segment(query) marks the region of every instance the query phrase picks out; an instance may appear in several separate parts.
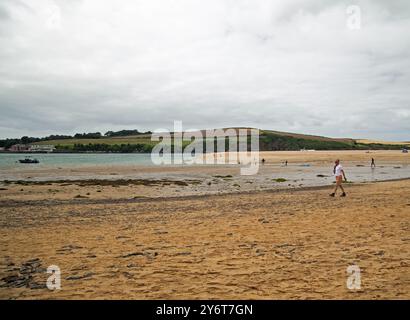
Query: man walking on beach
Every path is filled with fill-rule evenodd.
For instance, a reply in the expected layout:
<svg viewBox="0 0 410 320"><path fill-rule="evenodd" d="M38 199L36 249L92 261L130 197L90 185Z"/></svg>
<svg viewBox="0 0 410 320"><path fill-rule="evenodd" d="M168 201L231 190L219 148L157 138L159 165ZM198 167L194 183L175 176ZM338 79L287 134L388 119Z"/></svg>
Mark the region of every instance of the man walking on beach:
<svg viewBox="0 0 410 320"><path fill-rule="evenodd" d="M333 172L336 178L336 185L333 193L330 194L331 197L335 197L335 195L339 186L342 191L341 197L345 197L346 195L345 191L342 185L342 183L343 177L345 181L347 181L344 170L340 163L339 159L338 158L335 162L335 166L334 167Z"/></svg>

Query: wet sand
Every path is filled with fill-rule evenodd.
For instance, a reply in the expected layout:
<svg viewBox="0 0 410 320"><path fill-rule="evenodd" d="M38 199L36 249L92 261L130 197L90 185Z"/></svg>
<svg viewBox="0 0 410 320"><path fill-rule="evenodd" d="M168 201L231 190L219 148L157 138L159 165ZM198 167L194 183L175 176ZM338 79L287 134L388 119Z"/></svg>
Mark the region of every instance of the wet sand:
<svg viewBox="0 0 410 320"><path fill-rule="evenodd" d="M261 177L255 177L251 187L234 187L233 183L246 184L235 168L161 168L149 168L135 175L141 180L129 182L120 177L130 175L129 168L113 168L116 172L111 179L95 180L77 176L69 176L77 181L50 181L50 171L44 183L35 175L18 183L2 183L0 189L0 299L60 298L67 299L311 299L410 299L410 200L410 180L383 182L362 182L358 179L347 185L348 198L328 197L333 181L315 177L319 167L329 171L324 165L310 160L310 167L301 167L308 159L308 155L294 164L293 172L312 175L312 181L322 181L324 185L284 186L287 182L271 181L286 174L280 164L272 159L262 168ZM51 291L44 287L47 278L46 267L56 264L61 270L61 290ZM350 290L346 288L347 267L354 264L361 268L361 290ZM407 172L408 158L399 158L396 162L388 151L383 161L385 168L376 169ZM371 170L361 166L363 153L350 156L338 152L349 170ZM224 192L208 193L213 184ZM270 180L265 190L262 183L267 175ZM80 174L90 174L85 167Z"/></svg>
<svg viewBox="0 0 410 320"><path fill-rule="evenodd" d="M264 165L260 164L258 174L249 176L240 175L240 165L172 166L112 166L102 165L90 167L82 166L57 167L29 165L18 166L12 170L0 169L0 198L12 200L68 200L76 198L105 199L172 197L195 195L209 195L259 191L275 189L297 189L312 186L324 186L334 183L332 171L333 160L337 158L341 159L350 183L358 183L410 178L410 156L399 151L373 151L369 153L362 151L318 151L314 152L262 152L259 158L267 160ZM370 169L370 157L376 158L377 168ZM284 159L288 160L288 166L283 165Z"/></svg>

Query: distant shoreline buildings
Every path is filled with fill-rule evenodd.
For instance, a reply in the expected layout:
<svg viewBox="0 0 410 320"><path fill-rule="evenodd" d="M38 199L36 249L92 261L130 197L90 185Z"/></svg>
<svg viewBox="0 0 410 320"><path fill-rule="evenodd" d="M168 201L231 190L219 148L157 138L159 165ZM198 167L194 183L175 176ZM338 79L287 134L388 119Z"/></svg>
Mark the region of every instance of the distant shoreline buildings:
<svg viewBox="0 0 410 320"><path fill-rule="evenodd" d="M7 152L34 152L49 153L54 152L55 148L56 149L54 145L36 145L20 144L16 144L7 149L7 150L4 148L0 148L0 151Z"/></svg>

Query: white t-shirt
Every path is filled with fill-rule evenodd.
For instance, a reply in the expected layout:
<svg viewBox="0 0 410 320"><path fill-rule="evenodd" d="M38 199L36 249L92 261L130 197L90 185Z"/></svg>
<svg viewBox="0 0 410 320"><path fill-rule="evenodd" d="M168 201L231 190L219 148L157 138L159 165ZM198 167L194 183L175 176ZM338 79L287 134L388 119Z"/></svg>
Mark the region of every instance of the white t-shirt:
<svg viewBox="0 0 410 320"><path fill-rule="evenodd" d="M335 176L341 176L342 174L342 172L343 168L341 164L340 164L336 166L335 171Z"/></svg>

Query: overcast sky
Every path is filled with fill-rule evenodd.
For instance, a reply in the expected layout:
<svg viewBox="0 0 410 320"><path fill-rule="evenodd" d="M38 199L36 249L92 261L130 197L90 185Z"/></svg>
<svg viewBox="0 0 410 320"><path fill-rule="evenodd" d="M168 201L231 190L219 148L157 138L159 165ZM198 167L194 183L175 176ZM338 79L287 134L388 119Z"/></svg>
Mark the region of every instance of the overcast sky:
<svg viewBox="0 0 410 320"><path fill-rule="evenodd" d="M324 135L335 137L374 138L389 140L410 140L410 0L339 1L335 0L115 0L0 0L0 137L42 136L52 134L131 129L150 130L160 128L171 128L174 120L182 120L185 129L233 126L250 126L267 129ZM346 12L348 5L358 5L361 10L361 29L348 28L347 22L352 16Z"/></svg>

